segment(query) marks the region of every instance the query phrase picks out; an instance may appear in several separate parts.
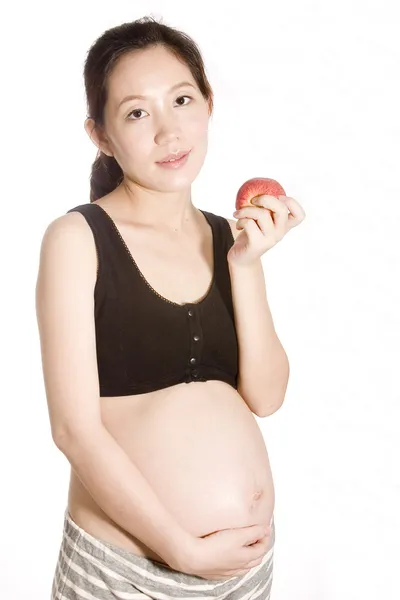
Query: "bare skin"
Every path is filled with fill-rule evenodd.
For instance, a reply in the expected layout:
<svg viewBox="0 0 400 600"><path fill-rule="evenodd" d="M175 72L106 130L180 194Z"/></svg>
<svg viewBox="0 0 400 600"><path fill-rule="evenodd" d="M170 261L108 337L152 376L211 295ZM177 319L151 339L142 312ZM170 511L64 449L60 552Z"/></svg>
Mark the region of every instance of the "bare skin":
<svg viewBox="0 0 400 600"><path fill-rule="evenodd" d="M149 393L129 396L100 398L102 418L104 425L144 475L171 514L193 535L203 537L221 530L252 525L269 525L274 508L274 486L265 443L254 416L238 392L221 380L180 384ZM208 289L213 271L212 231L204 216L196 208L183 231L165 233L150 231L136 223L127 222L112 194L96 202L111 216L143 275L153 288L164 297L180 304L199 301ZM122 529L103 512L71 469L68 509L73 520L86 531L104 541L165 564L164 560L132 535ZM234 237L238 234L234 221L229 220ZM76 212L62 218L84 218ZM168 267L168 279L164 275Z"/></svg>

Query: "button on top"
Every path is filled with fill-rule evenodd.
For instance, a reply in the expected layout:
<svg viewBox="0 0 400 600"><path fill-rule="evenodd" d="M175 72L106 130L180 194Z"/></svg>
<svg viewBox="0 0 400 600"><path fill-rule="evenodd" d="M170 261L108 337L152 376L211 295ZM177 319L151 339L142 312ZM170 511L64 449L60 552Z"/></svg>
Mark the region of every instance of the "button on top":
<svg viewBox="0 0 400 600"><path fill-rule="evenodd" d="M193 310L191 309L188 310L188 315L191 316L193 316Z"/></svg>
<svg viewBox="0 0 400 600"><path fill-rule="evenodd" d="M198 335L194 335L193 338L194 341L198 341L200 338L200 336Z"/></svg>
<svg viewBox="0 0 400 600"><path fill-rule="evenodd" d="M195 364L196 363L196 359L197 358L194 357L190 358L190 362L191 364Z"/></svg>

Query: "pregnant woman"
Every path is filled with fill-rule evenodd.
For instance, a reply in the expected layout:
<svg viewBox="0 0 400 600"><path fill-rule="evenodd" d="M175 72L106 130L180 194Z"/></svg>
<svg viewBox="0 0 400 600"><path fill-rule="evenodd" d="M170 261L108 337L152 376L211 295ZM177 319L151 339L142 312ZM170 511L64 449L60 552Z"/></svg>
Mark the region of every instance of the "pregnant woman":
<svg viewBox="0 0 400 600"><path fill-rule="evenodd" d="M266 447L254 415L264 417L278 410L284 399L289 374L288 359L276 334L267 303L261 256L305 217L300 205L293 198L260 196L258 206L243 208L236 222L194 207L190 188L205 159L213 96L198 47L187 35L148 17L107 30L89 49L84 72L88 109L85 129L99 151L92 170L90 202L76 205L49 225L43 237L36 291L36 306L52 437L71 465L71 478L61 544L52 587L52 600L205 598L259 600L270 598L274 547L274 488Z"/></svg>

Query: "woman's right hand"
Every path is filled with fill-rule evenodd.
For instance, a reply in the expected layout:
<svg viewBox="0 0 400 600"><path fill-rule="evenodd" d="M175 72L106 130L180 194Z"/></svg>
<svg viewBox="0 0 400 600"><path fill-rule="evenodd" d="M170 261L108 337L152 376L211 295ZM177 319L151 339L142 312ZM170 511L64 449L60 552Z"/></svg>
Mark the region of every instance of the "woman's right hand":
<svg viewBox="0 0 400 600"><path fill-rule="evenodd" d="M253 567L261 563L265 555L269 551L271 540L271 532L270 527L255 525L239 528L221 530L200 538L196 538L192 551L185 557L185 563L179 570L207 579L217 580L226 579L245 574Z"/></svg>

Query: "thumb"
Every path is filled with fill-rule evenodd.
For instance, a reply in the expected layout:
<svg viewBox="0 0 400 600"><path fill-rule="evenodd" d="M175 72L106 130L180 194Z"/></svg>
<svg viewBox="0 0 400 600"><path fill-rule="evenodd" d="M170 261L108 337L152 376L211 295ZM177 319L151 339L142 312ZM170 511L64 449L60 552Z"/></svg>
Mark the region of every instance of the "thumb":
<svg viewBox="0 0 400 600"><path fill-rule="evenodd" d="M265 537L265 536L269 534L269 528L261 525L254 525L247 527L243 528L243 545L250 545Z"/></svg>

